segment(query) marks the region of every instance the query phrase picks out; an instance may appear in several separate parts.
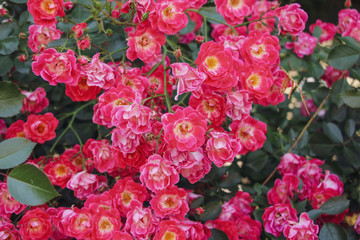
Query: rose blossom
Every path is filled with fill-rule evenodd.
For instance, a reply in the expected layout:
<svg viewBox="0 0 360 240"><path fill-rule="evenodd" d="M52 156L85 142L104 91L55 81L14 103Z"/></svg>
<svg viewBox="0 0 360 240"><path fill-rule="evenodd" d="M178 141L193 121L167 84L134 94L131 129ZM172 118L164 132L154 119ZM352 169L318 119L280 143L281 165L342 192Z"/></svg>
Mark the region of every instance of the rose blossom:
<svg viewBox="0 0 360 240"><path fill-rule="evenodd" d="M50 215L46 213L40 208L35 208L37 209L27 211L23 217L21 219L18 224L20 227L20 233L23 239L26 240L42 240L50 238L52 226L50 219Z"/></svg>
<svg viewBox="0 0 360 240"><path fill-rule="evenodd" d="M32 114L28 116L27 121L24 125L24 132L27 138L35 142L41 143L41 144L56 137L55 129L56 129L59 123L59 122L54 116L52 113L47 113L43 115L36 115Z"/></svg>
<svg viewBox="0 0 360 240"><path fill-rule="evenodd" d="M266 232L270 233L276 237L279 237L282 233L285 227L293 223L291 222L296 222L298 221L296 209L292 208L291 205L287 204L276 204L265 209L265 211L262 217L264 224L264 228Z"/></svg>
<svg viewBox="0 0 360 240"><path fill-rule="evenodd" d="M355 9L343 9L339 11L338 16L338 22L337 29L340 34L342 34L346 31L350 29L356 22L360 21L360 13Z"/></svg>
<svg viewBox="0 0 360 240"><path fill-rule="evenodd" d="M91 62L87 64L82 65L81 68L82 71L87 74L88 78L87 81L87 85L92 86L96 86L102 88L106 90L111 88L114 84L115 78L113 71L111 67L104 63L99 59L100 53L96 53L92 58Z"/></svg>
<svg viewBox="0 0 360 240"><path fill-rule="evenodd" d="M252 240L256 240L260 239L260 237L262 230L261 223L258 221L253 219L248 215L244 215L242 216L236 220L235 225L236 226L239 238L240 239Z"/></svg>
<svg viewBox="0 0 360 240"><path fill-rule="evenodd" d="M7 187L7 183L3 182L0 182L0 216L5 216L9 217L13 214L11 213L20 214L26 207L27 206L19 202L15 199L12 196L9 192ZM1 226L1 222L0 224Z"/></svg>
<svg viewBox="0 0 360 240"><path fill-rule="evenodd" d="M76 197L81 200L84 200L89 196L95 192L95 191L98 187L98 176L94 174L87 173L86 171L82 171L72 176L70 180L69 180L66 187L74 191L75 197Z"/></svg>
<svg viewBox="0 0 360 240"><path fill-rule="evenodd" d="M170 147L175 147L182 151L196 151L199 147L205 143L205 138L204 136L207 129L207 123L202 114L198 111L190 107L183 109L177 109L175 113L168 113L164 114L161 118L164 128L164 139Z"/></svg>
<svg viewBox="0 0 360 240"><path fill-rule="evenodd" d="M29 32L30 34L28 38L28 45L31 50L35 53L39 53L39 47L43 47L47 45L50 42L54 40L60 39L62 33L60 30L56 29L56 26L57 25L53 24L48 26L40 25L33 25L29 26Z"/></svg>
<svg viewBox="0 0 360 240"><path fill-rule="evenodd" d="M156 15L151 19L153 27L157 28L162 32L168 35L172 35L178 32L183 28L185 28L188 22L188 18L184 11L188 5L187 1L177 0L158 0L156 6Z"/></svg>
<svg viewBox="0 0 360 240"><path fill-rule="evenodd" d="M282 180L278 179L275 180L274 187L268 191L267 196L268 201L270 205L277 204L277 203L282 204L290 204L294 194L293 192L298 188L300 182L297 176L290 174L285 174Z"/></svg>
<svg viewBox="0 0 360 240"><path fill-rule="evenodd" d="M5 139L7 139L17 137L21 137L25 138L26 136L24 130L24 126L25 122L22 120L17 120L16 122L12 123L9 127L6 132Z"/></svg>
<svg viewBox="0 0 360 240"><path fill-rule="evenodd" d="M53 185L56 185L62 188L65 188L68 182L74 173L76 173L76 166L72 165L67 156L62 156L52 161L47 163L44 168L44 173L48 176L50 180Z"/></svg>
<svg viewBox="0 0 360 240"><path fill-rule="evenodd" d="M143 184L149 189L154 192L170 187L174 186L179 180L179 174L172 165L171 161L164 160L159 154L154 154L148 158L147 163L140 167L140 179Z"/></svg>
<svg viewBox="0 0 360 240"><path fill-rule="evenodd" d="M59 16L64 17L65 13L63 8L64 0L29 0L27 3L28 11L30 12L34 19L35 24L40 25L44 25L49 26L56 23L57 22L56 17Z"/></svg>
<svg viewBox="0 0 360 240"><path fill-rule="evenodd" d="M233 92L228 92L226 96L226 115L232 119L235 120L240 120L250 115L250 112L252 108L252 101L249 100L249 96L248 92L244 90L239 90L241 91Z"/></svg>
<svg viewBox="0 0 360 240"><path fill-rule="evenodd" d="M275 10L275 13L278 18L278 24L279 34L281 33L285 34L288 33L294 36L296 36L300 34L305 28L306 21L308 20L308 16L306 12L302 9L300 8L300 4L294 3L295 4L286 5Z"/></svg>
<svg viewBox="0 0 360 240"><path fill-rule="evenodd" d="M266 139L267 126L264 122L258 121L249 116L250 117L245 118L240 121L233 121L230 126L232 130L231 133L233 133L236 139L238 139L242 147L239 154L245 154L249 151L255 151L263 146Z"/></svg>
<svg viewBox="0 0 360 240"><path fill-rule="evenodd" d="M306 55L311 55L313 52L317 44L317 38L307 33L306 33L303 32L298 35L298 38L296 42L294 42L294 52L296 53L299 58L303 58Z"/></svg>
<svg viewBox="0 0 360 240"><path fill-rule="evenodd" d="M228 23L232 25L240 24L244 21L244 17L250 15L252 11L253 6L256 1L257 0L244 0L240 1L228 0L215 0L215 3L218 14L219 13L223 16L227 23Z"/></svg>
<svg viewBox="0 0 360 240"><path fill-rule="evenodd" d="M66 87L65 94L70 97L72 101L83 101L94 100L99 92L101 91L101 88L97 86L89 86L88 83L88 78L87 74L82 71L79 77L77 85L73 86L66 85Z"/></svg>
<svg viewBox="0 0 360 240"><path fill-rule="evenodd" d="M153 239L156 240L163 240L167 239L176 240L186 240L185 233L180 227L178 222L173 220L165 220L161 222L158 228L159 228Z"/></svg>
<svg viewBox="0 0 360 240"><path fill-rule="evenodd" d="M313 222L314 221L309 218L308 213L304 212L302 213L301 213L299 222L294 224L290 224L286 226L283 232L284 236L289 240L304 240L302 239L314 240L318 239L319 226L314 224Z"/></svg>
<svg viewBox="0 0 360 240"><path fill-rule="evenodd" d="M40 76L51 85L55 86L59 83L64 83L72 86L76 85L78 81L79 73L76 63L76 59L73 51L69 50L65 53L58 53L53 47L48 49L44 50L32 64L32 69L35 75Z"/></svg>
<svg viewBox="0 0 360 240"><path fill-rule="evenodd" d="M320 78L327 83L326 84L329 88L333 85L332 84L341 79L346 78L349 76L349 70L340 70L336 69L329 65L328 65L326 69L325 70L324 75Z"/></svg>
<svg viewBox="0 0 360 240"><path fill-rule="evenodd" d="M172 65L171 63L172 72L174 77L177 81L177 94L175 97L176 102L178 100L178 96L186 92L198 91L199 90L201 85L204 81L206 79L206 75L203 73L192 67L187 63L173 63Z"/></svg>
<svg viewBox="0 0 360 240"><path fill-rule="evenodd" d="M321 33L319 41L322 43L333 39L336 33L336 27L335 25L331 23L323 22L319 19L317 19L315 23L310 25L310 31L313 35L315 27L320 27L321 29Z"/></svg>
<svg viewBox="0 0 360 240"><path fill-rule="evenodd" d="M156 227L154 227L158 224L159 220L154 216L149 208L144 208L141 206L136 206L130 210L126 216L126 220L125 227L124 229L131 233L132 236L140 240L146 240L150 238L148 237L156 231Z"/></svg>
<svg viewBox="0 0 360 240"><path fill-rule="evenodd" d="M21 92L25 97L23 101L23 106L21 110L22 113L27 112L34 114L40 113L43 110L49 105L49 101L46 97L46 93L44 89L45 88L38 87L34 92L22 91Z"/></svg>
<svg viewBox="0 0 360 240"><path fill-rule="evenodd" d="M223 231L227 236L229 240L239 240L238 231L238 230L234 222L230 221L224 221L217 219L215 220L210 220L205 223L206 226L211 229L217 229Z"/></svg>
<svg viewBox="0 0 360 240"><path fill-rule="evenodd" d="M239 64L239 60L234 59L232 51L224 48L224 46L219 43L211 41L202 44L198 56L195 61L198 67L198 70L206 74L207 78L204 82L204 84L220 90L227 90L237 85L239 76L237 67L234 67Z"/></svg>
<svg viewBox="0 0 360 240"><path fill-rule="evenodd" d="M206 147L207 154L209 158L217 167L222 167L226 162L231 163L234 159L236 155L240 152L241 147L240 143L236 140L235 139L231 139L227 133L218 132L214 131L211 131L210 134L211 136L207 142Z"/></svg>
<svg viewBox="0 0 360 240"><path fill-rule="evenodd" d="M155 56L161 53L161 46L165 45L166 38L164 34L163 34L156 28L152 28L150 22L146 21L141 23L137 26L135 30L128 33L128 40L127 44L129 48L126 53L127 58L133 61L138 58L144 62L148 63L152 62L155 58Z"/></svg>
<svg viewBox="0 0 360 240"><path fill-rule="evenodd" d="M156 216L163 218L167 216L171 216L177 219L181 220L185 218L185 216L189 210L189 207L186 201L187 194L185 190L177 187L173 186L162 190L157 191L152 199L151 198L150 204L154 211Z"/></svg>
<svg viewBox="0 0 360 240"><path fill-rule="evenodd" d="M71 30L73 31L75 36L73 37L77 38L81 37L83 34L85 28L86 30L87 24L88 23L82 22L84 23L75 24L77 25L73 26Z"/></svg>

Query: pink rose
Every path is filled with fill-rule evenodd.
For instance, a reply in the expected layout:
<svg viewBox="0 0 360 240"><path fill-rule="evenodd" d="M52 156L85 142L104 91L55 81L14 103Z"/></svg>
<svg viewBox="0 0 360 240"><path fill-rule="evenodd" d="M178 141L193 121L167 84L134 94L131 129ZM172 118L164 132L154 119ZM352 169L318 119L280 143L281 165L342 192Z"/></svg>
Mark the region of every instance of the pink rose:
<svg viewBox="0 0 360 240"><path fill-rule="evenodd" d="M297 55L299 58L303 58L303 56L312 54L317 44L317 38L310 35L310 34L302 32L298 35L298 39L297 40L294 44L294 51Z"/></svg>
<svg viewBox="0 0 360 240"><path fill-rule="evenodd" d="M279 34L281 33L285 34L288 33L294 36L296 36L300 34L305 28L306 21L308 20L308 16L306 12L302 9L300 8L300 4L294 3L295 4L286 5L275 10L275 13L278 18L278 24Z"/></svg>
<svg viewBox="0 0 360 240"><path fill-rule="evenodd" d="M308 213L305 212L301 213L299 222L297 223L286 226L283 232L284 236L289 240L300 240L305 239L314 240L318 239L319 226L314 224L313 222L314 221L309 218Z"/></svg>
<svg viewBox="0 0 360 240"><path fill-rule="evenodd" d="M35 75L40 76L46 81L48 81L50 85L56 85L59 83L64 83L73 86L77 84L79 75L80 74L76 64L76 59L73 51L69 50L65 53L58 53L54 48L45 49L32 64L32 69Z"/></svg>
<svg viewBox="0 0 360 240"><path fill-rule="evenodd" d="M20 228L20 233L23 239L26 240L41 240L50 238L52 226L50 219L50 215L46 213L40 208L35 208L37 209L27 211L23 217L21 219L18 224Z"/></svg>
<svg viewBox="0 0 360 240"><path fill-rule="evenodd" d="M98 187L98 177L97 175L88 173L84 171L82 171L72 176L70 180L69 180L66 187L74 191L75 197L76 197L81 200L84 200L96 191Z"/></svg>
<svg viewBox="0 0 360 240"><path fill-rule="evenodd" d="M290 223L290 225L298 221L296 209L292 208L291 205L287 204L276 204L265 209L265 211L262 217L264 224L264 228L266 232L270 233L276 237L278 237L283 234L282 233L285 227L287 227Z"/></svg>
<svg viewBox="0 0 360 240"><path fill-rule="evenodd" d="M32 114L36 114L41 112L43 110L49 105L49 101L46 97L46 93L44 89L45 88L38 87L34 92L22 91L21 92L25 97L23 101L23 106L21 110L23 114L26 111Z"/></svg>
<svg viewBox="0 0 360 240"><path fill-rule="evenodd" d="M48 26L40 25L33 25L29 26L29 32L30 34L28 38L28 45L31 50L35 53L39 53L39 47L46 47L48 43L54 40L60 39L62 33L60 30L56 29L56 26L57 25L53 24Z"/></svg>
<svg viewBox="0 0 360 240"><path fill-rule="evenodd" d="M321 29L321 33L319 41L322 43L333 39L336 33L336 27L333 23L322 22L319 18L315 23L310 25L310 31L313 35L315 27L320 27Z"/></svg>
<svg viewBox="0 0 360 240"><path fill-rule="evenodd" d="M43 115L36 115L32 114L28 116L27 121L24 125L24 132L27 138L34 142L43 143L46 141L51 140L56 137L55 129L56 129L59 123L59 122L54 116L52 113L47 113Z"/></svg>
<svg viewBox="0 0 360 240"><path fill-rule="evenodd" d="M256 1L254 0L233 1L223 0L215 0L215 3L218 14L219 13L223 16L227 23L228 23L232 25L241 24L244 20L244 18L252 13L252 9Z"/></svg>

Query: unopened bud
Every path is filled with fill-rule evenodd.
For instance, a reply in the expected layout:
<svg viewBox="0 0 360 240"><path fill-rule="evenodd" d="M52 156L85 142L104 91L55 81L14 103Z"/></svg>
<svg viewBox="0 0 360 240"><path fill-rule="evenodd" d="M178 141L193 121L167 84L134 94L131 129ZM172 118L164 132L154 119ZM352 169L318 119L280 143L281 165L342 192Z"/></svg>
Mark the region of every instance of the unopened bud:
<svg viewBox="0 0 360 240"><path fill-rule="evenodd" d="M100 10L102 6L101 7L101 3L97 1L94 1L93 4L94 8L99 9Z"/></svg>
<svg viewBox="0 0 360 240"><path fill-rule="evenodd" d="M111 37L113 34L113 30L112 29L109 29L105 30L106 35L109 37Z"/></svg>
<svg viewBox="0 0 360 240"><path fill-rule="evenodd" d="M199 43L203 43L204 41L204 37L200 35L197 35L195 39L196 42Z"/></svg>
<svg viewBox="0 0 360 240"><path fill-rule="evenodd" d="M18 60L24 63L27 59L26 55L24 54L20 54L22 55L18 56Z"/></svg>
<svg viewBox="0 0 360 240"><path fill-rule="evenodd" d="M175 57L177 58L181 56L182 54L181 50L180 49L176 49L174 52Z"/></svg>
<svg viewBox="0 0 360 240"><path fill-rule="evenodd" d="M18 38L20 39L24 39L22 40L27 39L27 37L25 33L21 32L20 34L19 32Z"/></svg>
<svg viewBox="0 0 360 240"><path fill-rule="evenodd" d="M68 1L64 3L64 6L66 10L71 10L73 6L73 2L72 1Z"/></svg>
<svg viewBox="0 0 360 240"><path fill-rule="evenodd" d="M351 8L352 5L351 0L346 0L344 5L346 9L347 8Z"/></svg>
<svg viewBox="0 0 360 240"><path fill-rule="evenodd" d="M142 17L142 21L143 21L147 20L149 16L149 12L147 12L143 14Z"/></svg>

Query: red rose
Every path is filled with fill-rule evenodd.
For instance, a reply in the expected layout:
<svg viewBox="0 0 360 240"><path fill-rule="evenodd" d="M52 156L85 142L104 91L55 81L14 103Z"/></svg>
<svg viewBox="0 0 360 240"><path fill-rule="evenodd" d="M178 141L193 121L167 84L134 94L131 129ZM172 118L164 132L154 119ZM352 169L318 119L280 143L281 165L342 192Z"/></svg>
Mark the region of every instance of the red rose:
<svg viewBox="0 0 360 240"><path fill-rule="evenodd" d="M56 17L59 16L63 17L65 14L63 7L64 1L62 0L28 0L27 4L29 12L31 13L34 19L35 24L49 26L57 22Z"/></svg>
<svg viewBox="0 0 360 240"><path fill-rule="evenodd" d="M59 123L59 121L54 117L52 113L47 113L43 115L35 115L33 114L28 117L27 121L24 125L24 130L26 137L32 141L37 142L42 144L46 141L53 139L56 135L55 130Z"/></svg>

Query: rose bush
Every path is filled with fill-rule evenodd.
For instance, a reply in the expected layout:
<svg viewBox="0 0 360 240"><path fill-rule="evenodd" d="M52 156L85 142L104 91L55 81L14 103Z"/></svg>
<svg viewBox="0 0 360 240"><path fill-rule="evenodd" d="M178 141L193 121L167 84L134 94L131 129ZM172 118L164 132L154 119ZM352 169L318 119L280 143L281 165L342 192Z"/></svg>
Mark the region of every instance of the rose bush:
<svg viewBox="0 0 360 240"><path fill-rule="evenodd" d="M321 19L308 23L312 17L298 4L264 0L173 1L169 0L7 0L0 4L0 179L0 239L52 239L56 240L79 239L137 239L235 240L272 239L358 239L360 231L360 136L359 125L360 91L360 12L347 0L344 9L338 9L338 22L327 22Z"/></svg>

